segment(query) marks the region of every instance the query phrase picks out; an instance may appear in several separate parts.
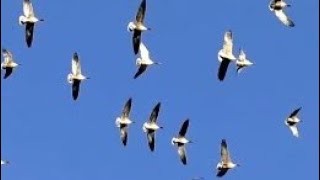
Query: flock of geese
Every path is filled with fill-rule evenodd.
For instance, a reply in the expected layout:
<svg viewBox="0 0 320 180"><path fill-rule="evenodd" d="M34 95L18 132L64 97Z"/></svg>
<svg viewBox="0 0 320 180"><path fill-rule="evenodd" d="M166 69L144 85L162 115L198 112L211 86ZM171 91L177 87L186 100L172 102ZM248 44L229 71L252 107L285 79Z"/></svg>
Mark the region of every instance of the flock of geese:
<svg viewBox="0 0 320 180"><path fill-rule="evenodd" d="M127 30L133 34L132 39L133 51L135 55L140 54L140 56L136 60L137 71L134 76L134 80L144 73L149 66L161 64L161 63L152 61L147 48L142 41L142 33L151 29L144 24L146 8L146 0L142 0L142 1L139 7L134 21L130 22L127 27ZM247 58L244 50L240 49L238 57L233 54L233 42L232 31L230 30L224 33L223 47L218 53L218 59L220 63L220 66L218 70L218 79L222 82L225 78L230 62L235 62L237 69L235 70L239 73L247 67L248 67L254 64ZM36 17L30 0L23 0L23 14L19 18L19 25L25 25L25 35L26 43L29 48L32 46L34 28L36 23L44 20ZM71 68L71 73L67 75L67 80L72 86L72 98L75 100L79 97L80 85L83 80L89 79L90 78L82 74L80 60L78 53L75 52L72 57ZM164 128L158 125L157 121L161 105L159 101L153 109L147 122L144 123L142 129L146 133L148 145L152 153L155 149L155 137L157 130ZM116 118L115 124L119 128L121 140L124 146L126 146L128 141L128 126L135 122L130 119L130 114L132 102L132 98L129 98L124 105L121 115ZM182 124L177 136L172 138L171 143L177 146L178 152L181 161L185 166L187 163L186 150L186 144L193 142L185 137L189 126L189 119L186 119ZM236 167L240 165L232 162L228 149L226 139L221 139L221 160L217 165L217 176L220 177L224 176L228 170ZM293 21L284 13L284 9L291 6L282 0L270 0L269 8L283 24L289 27L294 27ZM12 74L14 69L21 64L16 63L11 52L6 49L2 49L4 60L1 64L1 69L5 70L4 79L6 79ZM302 107L297 108L286 118L285 123L289 128L295 137L299 137L297 124L302 121L298 118L298 114ZM1 165L9 164L9 161L1 160Z"/></svg>

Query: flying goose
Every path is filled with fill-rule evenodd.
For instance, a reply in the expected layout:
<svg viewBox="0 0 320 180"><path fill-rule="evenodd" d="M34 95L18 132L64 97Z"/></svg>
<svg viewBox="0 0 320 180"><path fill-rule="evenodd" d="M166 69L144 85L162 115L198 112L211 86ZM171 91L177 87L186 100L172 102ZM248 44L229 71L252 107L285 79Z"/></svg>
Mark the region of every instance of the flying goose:
<svg viewBox="0 0 320 180"><path fill-rule="evenodd" d="M173 137L171 141L172 145L174 145L176 144L178 148L178 153L182 163L185 165L187 164L186 152L185 145L185 144L189 143L193 143L184 136L186 135L189 124L189 119L185 120L179 132L179 133L178 137Z"/></svg>
<svg viewBox="0 0 320 180"><path fill-rule="evenodd" d="M4 57L4 62L1 63L1 69L5 70L6 71L4 77L4 79L7 79L12 73L14 68L18 66L19 65L21 65L14 62L13 57L11 52L5 49L2 49L2 53Z"/></svg>
<svg viewBox="0 0 320 180"><path fill-rule="evenodd" d="M225 77L229 64L231 61L236 60L236 58L233 54L233 42L232 31L228 30L230 31L225 32L224 36L224 40L223 47L218 53L218 59L220 63L220 66L218 72L218 79L221 81L223 81Z"/></svg>
<svg viewBox="0 0 320 180"><path fill-rule="evenodd" d="M297 125L299 122L303 122L297 117L298 113L301 109L301 107L298 107L300 108L294 110L285 121L285 124L288 126L292 133L295 137L299 137L299 133L298 130Z"/></svg>
<svg viewBox="0 0 320 180"><path fill-rule="evenodd" d="M155 145L155 134L157 130L161 128L161 129L164 127L159 126L157 123L157 119L158 117L161 104L160 102L156 104L156 105L153 109L148 121L143 124L143 130L146 134L147 132L147 137L150 150L153 151L154 151Z"/></svg>
<svg viewBox="0 0 320 180"><path fill-rule="evenodd" d="M126 146L128 137L127 129L130 124L135 123L129 119L130 112L131 110L132 98L128 98L130 99L126 102L121 115L120 117L117 117L115 122L117 127L120 129L120 135L123 145Z"/></svg>
<svg viewBox="0 0 320 180"><path fill-rule="evenodd" d="M141 36L142 32L147 30L151 30L151 29L145 26L143 21L144 21L145 14L146 8L146 0L142 0L142 1L137 12L136 16L136 20L133 22L129 22L128 27L127 25L127 30L131 32L133 31L133 36L132 41L135 55L136 54L137 54L139 50L139 46L141 41Z"/></svg>
<svg viewBox="0 0 320 180"><path fill-rule="evenodd" d="M5 165L9 164L9 161L5 160L1 160L1 165Z"/></svg>
<svg viewBox="0 0 320 180"><path fill-rule="evenodd" d="M27 46L30 48L32 44L34 27L35 23L36 23L39 21L45 21L42 19L38 19L35 15L33 10L33 6L32 5L31 0L23 0L23 14L25 15L21 15L19 18L19 24L22 25L26 24L26 30L25 28Z"/></svg>
<svg viewBox="0 0 320 180"><path fill-rule="evenodd" d="M136 60L136 66L138 66L138 69L135 75L134 74L134 79L138 78L138 77L146 71L147 67L154 64L158 65L162 63L152 61L150 58L150 55L148 50L145 45L141 42L139 47L140 53L140 58L139 56Z"/></svg>
<svg viewBox="0 0 320 180"><path fill-rule="evenodd" d="M225 139L222 139L221 146L221 160L217 165L217 171L218 169L217 177L221 177L225 175L229 169L232 169L236 167L241 165L233 163L230 157L230 155L228 151L227 144Z"/></svg>
<svg viewBox="0 0 320 180"><path fill-rule="evenodd" d="M80 84L82 80L85 80L90 78L85 76L81 73L81 66L79 57L76 51L73 55L72 62L72 69L71 73L68 74L67 79L70 84L72 84L72 95L74 100L76 100L78 97L80 89Z"/></svg>
<svg viewBox="0 0 320 180"><path fill-rule="evenodd" d="M284 8L292 6L281 0L271 0L269 4L269 7L270 11L274 12L278 19L285 25L289 27L294 27L295 25L293 21L283 12Z"/></svg>
<svg viewBox="0 0 320 180"><path fill-rule="evenodd" d="M246 57L246 56L245 52L241 49L240 48L240 53L238 59L236 60L237 70L238 75L243 69L243 68L248 67L254 64L249 60Z"/></svg>

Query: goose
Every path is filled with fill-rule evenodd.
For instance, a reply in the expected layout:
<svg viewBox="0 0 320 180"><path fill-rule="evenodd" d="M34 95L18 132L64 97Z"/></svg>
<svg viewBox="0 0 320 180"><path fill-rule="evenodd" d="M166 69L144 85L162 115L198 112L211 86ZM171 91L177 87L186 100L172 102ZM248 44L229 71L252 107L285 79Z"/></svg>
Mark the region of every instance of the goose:
<svg viewBox="0 0 320 180"><path fill-rule="evenodd" d="M144 20L146 8L146 0L142 0L142 1L137 12L136 17L134 22L129 22L127 29L130 32L134 31L133 32L133 36L132 41L133 45L134 53L137 54L139 50L139 46L141 41L141 35L143 31L151 30L151 28L146 27L143 22Z"/></svg>
<svg viewBox="0 0 320 180"><path fill-rule="evenodd" d="M68 74L67 79L70 84L72 84L72 96L74 100L77 100L79 94L80 88L80 83L84 80L91 79L88 77L84 76L81 72L81 66L79 57L77 52L76 51L73 55L72 60L71 66L72 65L71 73Z"/></svg>
<svg viewBox="0 0 320 180"><path fill-rule="evenodd" d="M9 164L9 161L5 160L1 160L1 165L5 165Z"/></svg>
<svg viewBox="0 0 320 180"><path fill-rule="evenodd" d="M297 125L299 122L303 122L297 117L299 116L297 116L299 112L301 109L301 107L298 107L300 108L294 110L285 121L286 126L288 126L291 131L293 135L293 136L298 137L299 137L299 133L298 130Z"/></svg>
<svg viewBox="0 0 320 180"><path fill-rule="evenodd" d="M140 45L139 49L140 51L140 58L139 56L136 60L136 66L138 66L138 69L135 75L134 74L134 79L136 79L145 72L148 66L153 65L157 65L162 64L158 62L154 62L154 61L150 59L150 55L148 50L145 45L141 42Z"/></svg>
<svg viewBox="0 0 320 180"><path fill-rule="evenodd" d="M178 149L178 153L181 161L185 166L187 163L186 153L185 144L191 143L193 142L189 140L184 136L186 135L189 124L189 119L186 119L181 127L181 128L177 137L173 137L171 141L172 145L177 145Z"/></svg>
<svg viewBox="0 0 320 180"><path fill-rule="evenodd" d="M16 67L21 64L19 64L15 62L14 61L12 53L6 49L2 49L2 53L4 57L4 62L1 63L1 69L2 69L6 71L4 77L4 79L7 79L12 73L14 68L16 68Z"/></svg>
<svg viewBox="0 0 320 180"><path fill-rule="evenodd" d="M128 137L127 129L130 124L134 123L134 121L131 121L129 118L130 112L131 110L132 98L129 98L125 104L125 105L122 112L121 116L116 118L116 122L115 120L116 125L120 130L120 134L121 140L124 146L126 146Z"/></svg>
<svg viewBox="0 0 320 180"><path fill-rule="evenodd" d="M286 3L285 1L281 0L271 0L269 4L269 7L270 11L274 12L278 19L285 25L289 27L294 27L295 25L293 21L285 14L283 10L287 7L291 7L291 5Z"/></svg>
<svg viewBox="0 0 320 180"><path fill-rule="evenodd" d="M160 126L157 124L157 120L159 113L161 104L160 102L156 104L156 105L153 109L150 116L148 121L143 124L143 131L148 134L147 135L148 144L151 151L153 152L155 147L155 134L157 130L161 128L161 129L164 128Z"/></svg>
<svg viewBox="0 0 320 180"><path fill-rule="evenodd" d="M221 177L225 175L229 169L232 169L241 165L233 163L230 157L230 153L228 152L227 143L225 139L222 139L221 146L221 160L217 165L216 169L218 170L217 177Z"/></svg>
<svg viewBox="0 0 320 180"><path fill-rule="evenodd" d="M236 58L233 54L233 42L232 31L230 30L224 33L224 40L223 47L218 53L218 59L220 63L220 66L218 72L218 79L221 81L223 81L225 77L228 67L230 62L236 60Z"/></svg>
<svg viewBox="0 0 320 180"><path fill-rule="evenodd" d="M39 22L40 21L44 21L44 19L40 19L35 16L33 8L31 1L32 0L23 0L23 13L24 15L19 16L19 24L22 25L26 25L26 30L25 28L27 46L30 48L32 44L34 27L35 23Z"/></svg>
<svg viewBox="0 0 320 180"><path fill-rule="evenodd" d="M237 70L238 75L245 67L248 67L254 64L249 60L246 57L246 56L245 52L241 49L240 48L240 53L238 59L236 60Z"/></svg>

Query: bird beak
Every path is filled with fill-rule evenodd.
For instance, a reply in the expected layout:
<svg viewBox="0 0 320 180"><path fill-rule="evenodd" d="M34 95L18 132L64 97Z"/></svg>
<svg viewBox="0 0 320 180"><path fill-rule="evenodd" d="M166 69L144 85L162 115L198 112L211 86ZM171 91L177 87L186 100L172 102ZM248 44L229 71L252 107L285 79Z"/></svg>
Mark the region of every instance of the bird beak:
<svg viewBox="0 0 320 180"><path fill-rule="evenodd" d="M40 19L39 21L44 21L44 19Z"/></svg>
<svg viewBox="0 0 320 180"><path fill-rule="evenodd" d="M237 164L238 167L240 167L240 164Z"/></svg>
<svg viewBox="0 0 320 180"><path fill-rule="evenodd" d="M163 129L162 125L160 128L161 129Z"/></svg>
<svg viewBox="0 0 320 180"><path fill-rule="evenodd" d="M90 77L86 77L86 79L92 79Z"/></svg>
<svg viewBox="0 0 320 180"><path fill-rule="evenodd" d="M147 28L147 30L151 30L151 28Z"/></svg>
<svg viewBox="0 0 320 180"><path fill-rule="evenodd" d="M159 65L163 64L159 62L156 62L154 64Z"/></svg>

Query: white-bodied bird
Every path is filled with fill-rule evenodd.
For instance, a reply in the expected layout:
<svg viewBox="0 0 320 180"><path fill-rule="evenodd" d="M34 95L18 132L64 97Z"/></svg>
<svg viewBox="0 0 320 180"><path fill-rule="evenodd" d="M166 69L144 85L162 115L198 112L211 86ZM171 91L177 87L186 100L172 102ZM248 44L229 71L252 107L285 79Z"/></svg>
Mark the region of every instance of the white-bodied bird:
<svg viewBox="0 0 320 180"><path fill-rule="evenodd" d="M139 47L140 53L140 58L139 56L136 60L136 66L138 66L138 69L135 75L134 74L134 79L138 78L139 76L145 72L148 67L148 66L156 64L157 65L162 64L158 62L153 62L155 61L151 60L149 51L148 50L145 45L141 42Z"/></svg>
<svg viewBox="0 0 320 180"><path fill-rule="evenodd" d="M245 67L248 67L254 64L249 60L246 57L246 56L245 52L241 49L240 48L240 53L238 59L236 60L237 70L238 75Z"/></svg>
<svg viewBox="0 0 320 180"><path fill-rule="evenodd" d="M32 0L23 0L23 14L25 15L21 15L19 18L19 24L22 25L26 25L25 34L27 45L29 47L31 47L33 39L34 27L36 23L40 21L45 21L42 19L40 19L35 16L35 15L31 1Z"/></svg>
<svg viewBox="0 0 320 180"><path fill-rule="evenodd" d="M129 125L133 123L135 123L134 122L130 120L130 115L132 100L132 98L129 98L125 104L120 117L117 117L115 122L117 127L120 129L120 137L122 142L124 146L126 146L128 137L128 130L127 130Z"/></svg>
<svg viewBox="0 0 320 180"><path fill-rule="evenodd" d="M218 72L218 79L221 81L223 81L227 72L228 67L230 62L236 60L236 58L233 54L233 38L232 31L228 30L230 31L225 32L224 36L224 40L223 47L218 53L218 59L220 63L220 66Z"/></svg>
<svg viewBox="0 0 320 180"><path fill-rule="evenodd" d="M185 145L189 143L193 143L184 136L186 135L189 124L189 119L186 119L181 127L181 128L177 137L173 137L171 141L172 145L177 145L178 149L178 153L181 161L185 166L187 164L187 160L186 153Z"/></svg>
<svg viewBox="0 0 320 180"><path fill-rule="evenodd" d="M295 25L293 21L284 13L284 9L287 7L290 7L291 5L286 3L284 0L271 0L269 4L269 7L270 11L274 12L278 19L285 25L289 27L294 27Z"/></svg>
<svg viewBox="0 0 320 180"><path fill-rule="evenodd" d="M156 105L153 109L150 116L148 121L143 124L143 131L148 134L147 135L148 144L151 151L154 151L155 147L155 134L157 130L161 128L161 129L164 127L159 126L157 123L157 121L161 105L160 101L159 103L156 104Z"/></svg>
<svg viewBox="0 0 320 180"><path fill-rule="evenodd" d="M5 79L7 79L12 73L14 68L16 68L16 67L21 64L19 64L15 62L14 61L13 56L11 52L5 49L2 49L2 53L4 57L4 61L1 64L1 69L5 70L4 80Z"/></svg>
<svg viewBox="0 0 320 180"><path fill-rule="evenodd" d="M84 80L89 79L89 77L84 76L81 71L81 68L80 59L78 55L79 54L75 52L73 55L72 60L72 62L71 67L72 65L71 71L72 69L71 73L68 74L67 79L70 84L72 84L72 96L75 101L78 97L80 89L80 83Z"/></svg>
<svg viewBox="0 0 320 180"><path fill-rule="evenodd" d="M9 161L5 160L1 160L1 165L5 165L9 164Z"/></svg>
<svg viewBox="0 0 320 180"><path fill-rule="evenodd" d="M139 50L139 46L141 41L141 35L143 31L146 31L151 29L147 27L144 24L144 20L146 9L146 0L142 0L142 1L137 12L136 17L134 22L129 22L128 27L127 25L127 30L131 32L133 31L133 36L132 41L133 45L134 53L137 54Z"/></svg>
<svg viewBox="0 0 320 180"><path fill-rule="evenodd" d="M225 139L222 139L221 146L221 160L217 165L216 169L218 170L217 177L221 177L225 175L229 169L232 169L238 166L241 166L238 164L236 164L232 162L229 151L228 152L227 144Z"/></svg>
<svg viewBox="0 0 320 180"><path fill-rule="evenodd" d="M295 137L299 137L299 132L297 126L298 123L301 122L303 122L297 117L298 113L301 109L301 107L298 107L300 108L294 110L285 121L285 124L288 126L292 133Z"/></svg>

